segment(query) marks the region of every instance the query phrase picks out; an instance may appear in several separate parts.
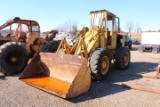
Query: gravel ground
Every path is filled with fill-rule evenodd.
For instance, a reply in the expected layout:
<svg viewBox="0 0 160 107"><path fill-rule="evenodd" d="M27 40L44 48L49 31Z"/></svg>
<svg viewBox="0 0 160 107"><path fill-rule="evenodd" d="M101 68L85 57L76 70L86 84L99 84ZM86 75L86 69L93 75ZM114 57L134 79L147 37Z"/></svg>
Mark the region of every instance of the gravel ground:
<svg viewBox="0 0 160 107"><path fill-rule="evenodd" d="M88 92L75 98L67 100L63 99L47 93L38 89L32 87L18 80L19 74L12 76L8 76L6 77L0 76L0 107L129 107L159 107L160 105L160 95L154 93L135 90L126 88L121 86L122 83L139 86L141 87L160 90L160 81L155 79L140 78L128 75L130 74L137 73L144 73L147 75L155 75L155 72L157 68L158 63L160 59L160 54L155 54L147 52L143 53L138 52L136 47L135 45L131 51L131 63L129 69L124 71L120 71L115 69L112 69L109 78L102 82L92 82L90 89Z"/></svg>

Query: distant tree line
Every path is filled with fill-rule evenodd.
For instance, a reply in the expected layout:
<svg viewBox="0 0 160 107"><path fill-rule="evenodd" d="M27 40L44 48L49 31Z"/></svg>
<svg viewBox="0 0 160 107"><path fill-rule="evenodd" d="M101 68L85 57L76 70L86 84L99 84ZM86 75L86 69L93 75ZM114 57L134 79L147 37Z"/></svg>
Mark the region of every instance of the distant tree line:
<svg viewBox="0 0 160 107"><path fill-rule="evenodd" d="M68 32L66 33L76 34L77 30L78 32L78 28L77 21L76 20L72 20L70 19L66 21L65 20L64 24L62 24L58 25L57 30L61 32ZM127 31L129 34L134 33L142 33L143 32L142 27L138 24L133 23L133 21L129 21L126 23L126 27ZM155 30L147 30L147 32L158 32ZM157 31L160 32L160 29ZM121 31L123 30L121 29L120 29Z"/></svg>
<svg viewBox="0 0 160 107"><path fill-rule="evenodd" d="M143 31L140 25L139 24L135 24L131 21L130 21L126 23L126 26L127 32L131 34L132 33L142 33ZM160 32L160 28L159 30L147 30L144 32Z"/></svg>
<svg viewBox="0 0 160 107"><path fill-rule="evenodd" d="M57 30L61 32L65 32L73 34L77 34L75 33L79 30L78 29L77 21L75 21L70 19L66 21L65 20L64 24L59 25L57 28Z"/></svg>
<svg viewBox="0 0 160 107"><path fill-rule="evenodd" d="M130 21L126 23L126 28L128 33L142 33L142 29L140 25L139 24L135 24L131 21Z"/></svg>

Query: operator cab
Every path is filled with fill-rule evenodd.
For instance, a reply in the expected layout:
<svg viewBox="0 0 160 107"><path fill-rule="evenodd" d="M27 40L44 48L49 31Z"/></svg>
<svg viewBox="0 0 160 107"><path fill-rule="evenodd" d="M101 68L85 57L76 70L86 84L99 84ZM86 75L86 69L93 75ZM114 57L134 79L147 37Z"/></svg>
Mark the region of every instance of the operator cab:
<svg viewBox="0 0 160 107"><path fill-rule="evenodd" d="M105 29L106 33L106 35L105 35L107 40L106 42L108 50L109 49L116 49L117 47L117 45L119 41L119 36L118 39L117 38L118 34L120 31L120 20L117 16L110 12L106 10L99 10L97 11L92 11L90 12L91 18L91 20L90 25L91 29L96 26L101 27L103 27ZM122 41L122 46L124 46L124 44Z"/></svg>
<svg viewBox="0 0 160 107"><path fill-rule="evenodd" d="M2 39L0 40L4 40L5 38L5 40L21 42L26 42L26 37L27 39L26 35L27 35L26 33L30 32L31 34L36 36L40 36L40 27L38 23L39 22L37 22L33 20L29 20L21 19L18 17L13 18L15 19L11 19L7 21L2 25L0 27L0 34L2 35L0 35Z"/></svg>

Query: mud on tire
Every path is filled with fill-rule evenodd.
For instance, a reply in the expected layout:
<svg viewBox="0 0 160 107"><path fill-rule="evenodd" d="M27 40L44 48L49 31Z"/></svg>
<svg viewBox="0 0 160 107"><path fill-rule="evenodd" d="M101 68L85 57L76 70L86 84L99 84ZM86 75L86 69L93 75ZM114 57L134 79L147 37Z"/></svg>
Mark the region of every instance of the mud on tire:
<svg viewBox="0 0 160 107"><path fill-rule="evenodd" d="M18 43L13 42L9 42L7 43L6 43L1 46L0 47L0 65L1 67L0 72L6 75L10 75L18 73L23 71L27 64L28 60L28 54L26 50L23 45L22 45Z"/></svg>

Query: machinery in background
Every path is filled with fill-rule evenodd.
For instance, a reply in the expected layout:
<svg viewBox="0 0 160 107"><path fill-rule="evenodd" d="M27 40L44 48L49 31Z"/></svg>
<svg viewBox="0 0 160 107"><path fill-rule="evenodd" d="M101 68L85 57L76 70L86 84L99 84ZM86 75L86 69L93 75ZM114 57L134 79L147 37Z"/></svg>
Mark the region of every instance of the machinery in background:
<svg viewBox="0 0 160 107"><path fill-rule="evenodd" d="M33 20L19 19L21 18L17 17L15 18L7 21L7 22L0 26L0 62L1 70L0 72L6 75L11 75L17 73L22 72L27 65L28 59L33 57L36 53L37 54L42 51L46 51L49 52L57 49L60 42L56 43L53 41L52 40L58 32L59 31L54 30L45 38L40 38L40 28L39 23ZM54 42L56 44L49 45L50 42Z"/></svg>

